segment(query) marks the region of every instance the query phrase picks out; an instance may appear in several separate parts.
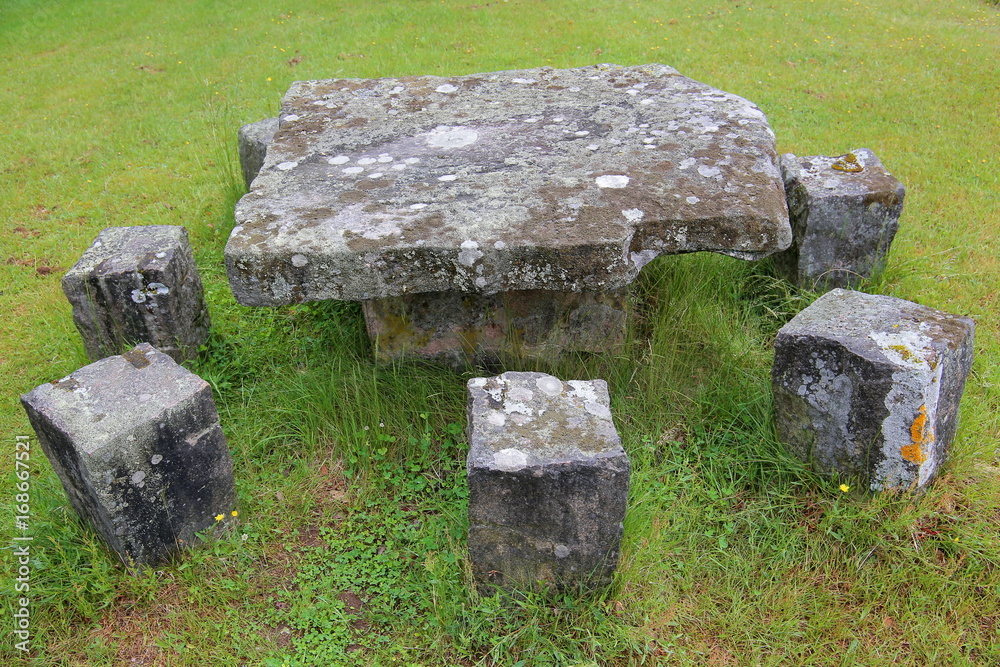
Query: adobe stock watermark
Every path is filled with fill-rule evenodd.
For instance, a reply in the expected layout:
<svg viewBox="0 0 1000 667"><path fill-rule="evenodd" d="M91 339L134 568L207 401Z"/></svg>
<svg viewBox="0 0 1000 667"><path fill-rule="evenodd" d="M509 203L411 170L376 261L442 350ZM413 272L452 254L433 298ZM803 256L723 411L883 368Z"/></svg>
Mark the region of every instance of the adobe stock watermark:
<svg viewBox="0 0 1000 667"><path fill-rule="evenodd" d="M14 589L15 593L13 616L13 633L16 639L15 646L19 651L28 652L30 648L31 630L30 598L31 564L30 546L33 538L30 534L31 497L30 470L30 461L31 453L29 436L17 435L15 441L15 451L14 472L15 478L14 507L15 533L13 539L13 566L16 572Z"/></svg>

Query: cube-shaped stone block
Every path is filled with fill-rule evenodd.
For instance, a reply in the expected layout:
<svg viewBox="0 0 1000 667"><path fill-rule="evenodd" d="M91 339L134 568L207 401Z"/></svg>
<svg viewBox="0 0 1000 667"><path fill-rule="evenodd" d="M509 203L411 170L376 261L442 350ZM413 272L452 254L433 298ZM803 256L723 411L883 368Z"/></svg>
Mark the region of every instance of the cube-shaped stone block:
<svg viewBox="0 0 1000 667"><path fill-rule="evenodd" d="M138 226L105 228L62 280L63 289L72 306L74 321L82 336L88 357L93 361L119 353L140 342L147 342L180 362L197 356L199 347L208 340L210 322L200 278L189 243L186 228L179 226Z"/></svg>
<svg viewBox="0 0 1000 667"><path fill-rule="evenodd" d="M852 287L882 270L891 243L897 231L905 194L905 187L885 169L877 156L863 147L838 157L818 156L798 157L792 154L783 155L780 160L793 236L792 247L776 256L776 264L792 281L807 288L824 290L836 287Z"/></svg>
<svg viewBox="0 0 1000 667"><path fill-rule="evenodd" d="M919 488L930 482L945 459L956 430L959 404L973 360L974 321L900 299L834 288L796 316L777 333L772 379L778 437L795 455L812 464L816 471L858 478L872 490Z"/></svg>
<svg viewBox="0 0 1000 667"><path fill-rule="evenodd" d="M267 147L271 142L279 127L279 119L275 117L242 126L238 131L238 150L243 178L248 189L263 165Z"/></svg>
<svg viewBox="0 0 1000 667"><path fill-rule="evenodd" d="M232 463L209 384L145 342L122 355L109 357L82 368L59 381L41 385L20 398L41 445L62 482L73 508L91 525L126 564L153 564L168 558L179 549L196 544L199 533L215 525L220 514L228 519L236 504Z"/></svg>
<svg viewBox="0 0 1000 667"><path fill-rule="evenodd" d="M477 583L485 587L574 589L609 584L617 565L628 491L630 465L612 420L607 385L603 380L565 382L543 373L508 372L492 378L475 378L469 381L468 421L469 547L473 571Z"/></svg>
<svg viewBox="0 0 1000 667"><path fill-rule="evenodd" d="M435 292L394 297L362 302L369 336L375 343L377 357L385 361L410 356L462 367L469 363L492 364L504 359L549 358L563 351L602 352L620 343L624 339L626 316L626 289L607 292L562 292L543 290L523 290L489 295L455 292Z"/></svg>

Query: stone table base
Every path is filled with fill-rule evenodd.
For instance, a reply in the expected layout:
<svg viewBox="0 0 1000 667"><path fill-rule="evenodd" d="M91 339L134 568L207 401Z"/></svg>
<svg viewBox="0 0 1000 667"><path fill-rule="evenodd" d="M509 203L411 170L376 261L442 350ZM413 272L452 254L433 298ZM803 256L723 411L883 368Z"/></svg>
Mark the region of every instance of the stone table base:
<svg viewBox="0 0 1000 667"><path fill-rule="evenodd" d="M460 366L470 363L490 364L505 358L547 358L564 351L601 352L624 340L626 289L608 292L561 292L542 290L511 291L487 296L460 292L435 292L365 301L363 307L368 332L373 341L376 357L383 361L409 356Z"/></svg>

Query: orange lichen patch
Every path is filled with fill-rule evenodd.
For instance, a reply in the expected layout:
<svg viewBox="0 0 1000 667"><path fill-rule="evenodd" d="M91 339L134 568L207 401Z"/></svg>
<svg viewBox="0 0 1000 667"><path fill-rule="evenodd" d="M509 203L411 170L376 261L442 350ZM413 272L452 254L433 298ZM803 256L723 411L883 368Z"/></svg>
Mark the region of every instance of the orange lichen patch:
<svg viewBox="0 0 1000 667"><path fill-rule="evenodd" d="M910 430L911 444L901 447L901 454L905 460L920 464L926 461L926 454L924 454L923 447L931 444L934 440L933 426L928 422L927 415L926 405L921 405L917 415L911 425Z"/></svg>

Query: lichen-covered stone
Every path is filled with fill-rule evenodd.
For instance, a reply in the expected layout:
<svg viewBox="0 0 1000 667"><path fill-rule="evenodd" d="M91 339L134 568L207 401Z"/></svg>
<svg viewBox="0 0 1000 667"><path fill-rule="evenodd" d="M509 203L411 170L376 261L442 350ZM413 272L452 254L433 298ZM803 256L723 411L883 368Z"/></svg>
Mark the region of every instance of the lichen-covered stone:
<svg viewBox="0 0 1000 667"><path fill-rule="evenodd" d="M195 545L198 533L214 526L219 513L228 518L236 503L231 460L208 383L145 343L122 355L109 357L79 369L62 380L41 385L20 398L42 447L67 492L72 508L91 525L126 564L153 564L165 560L180 548Z"/></svg>
<svg viewBox="0 0 1000 667"><path fill-rule="evenodd" d="M384 361L410 356L461 367L473 363L490 365L504 359L549 358L563 351L604 352L624 339L626 314L624 290L602 293L531 290L488 295L453 292L415 294L364 302L363 307L369 336L376 344L376 356Z"/></svg>
<svg viewBox="0 0 1000 667"><path fill-rule="evenodd" d="M817 471L860 478L872 490L919 488L933 479L944 460L955 434L960 400L973 359L974 322L968 318L952 315L897 298L865 294L837 288L827 293L785 325L777 334L772 378L778 437L800 458L812 464Z"/></svg>
<svg viewBox="0 0 1000 667"><path fill-rule="evenodd" d="M628 491L630 465L612 421L607 386L603 380L566 382L542 373L507 372L497 377L469 380L468 416L469 548L475 580L481 585L508 588L583 588L609 583L617 565Z"/></svg>
<svg viewBox="0 0 1000 667"><path fill-rule="evenodd" d="M886 170L876 155L868 149L861 148L839 157L818 156L798 157L792 154L782 155L780 162L786 192L793 237L792 247L776 256L776 264L793 281L808 288L825 290L835 287L852 287L882 270L892 241L897 231L905 194L905 187Z"/></svg>
<svg viewBox="0 0 1000 667"><path fill-rule="evenodd" d="M238 151L243 177L248 190L258 174L263 164L267 149L278 129L278 118L270 118L242 126L238 132Z"/></svg>
<svg viewBox="0 0 1000 667"><path fill-rule="evenodd" d="M773 135L762 112L747 100L692 80L663 65L628 67L604 65L564 70L545 68L441 78L428 76L369 80L348 79L296 82L283 99L278 130L250 192L236 205L236 223L226 247L227 273L236 298L244 305L273 305L319 299L369 300L425 292L459 291L486 294L535 289L602 292L632 283L641 267L658 255L705 250L751 259L787 248L792 239Z"/></svg>
<svg viewBox="0 0 1000 667"><path fill-rule="evenodd" d="M179 226L106 227L63 278L62 287L73 309L74 322L82 336L87 355L93 361L119 353L140 342L147 342L180 362L197 356L199 347L208 340L210 321L200 278L189 243L186 228Z"/></svg>

